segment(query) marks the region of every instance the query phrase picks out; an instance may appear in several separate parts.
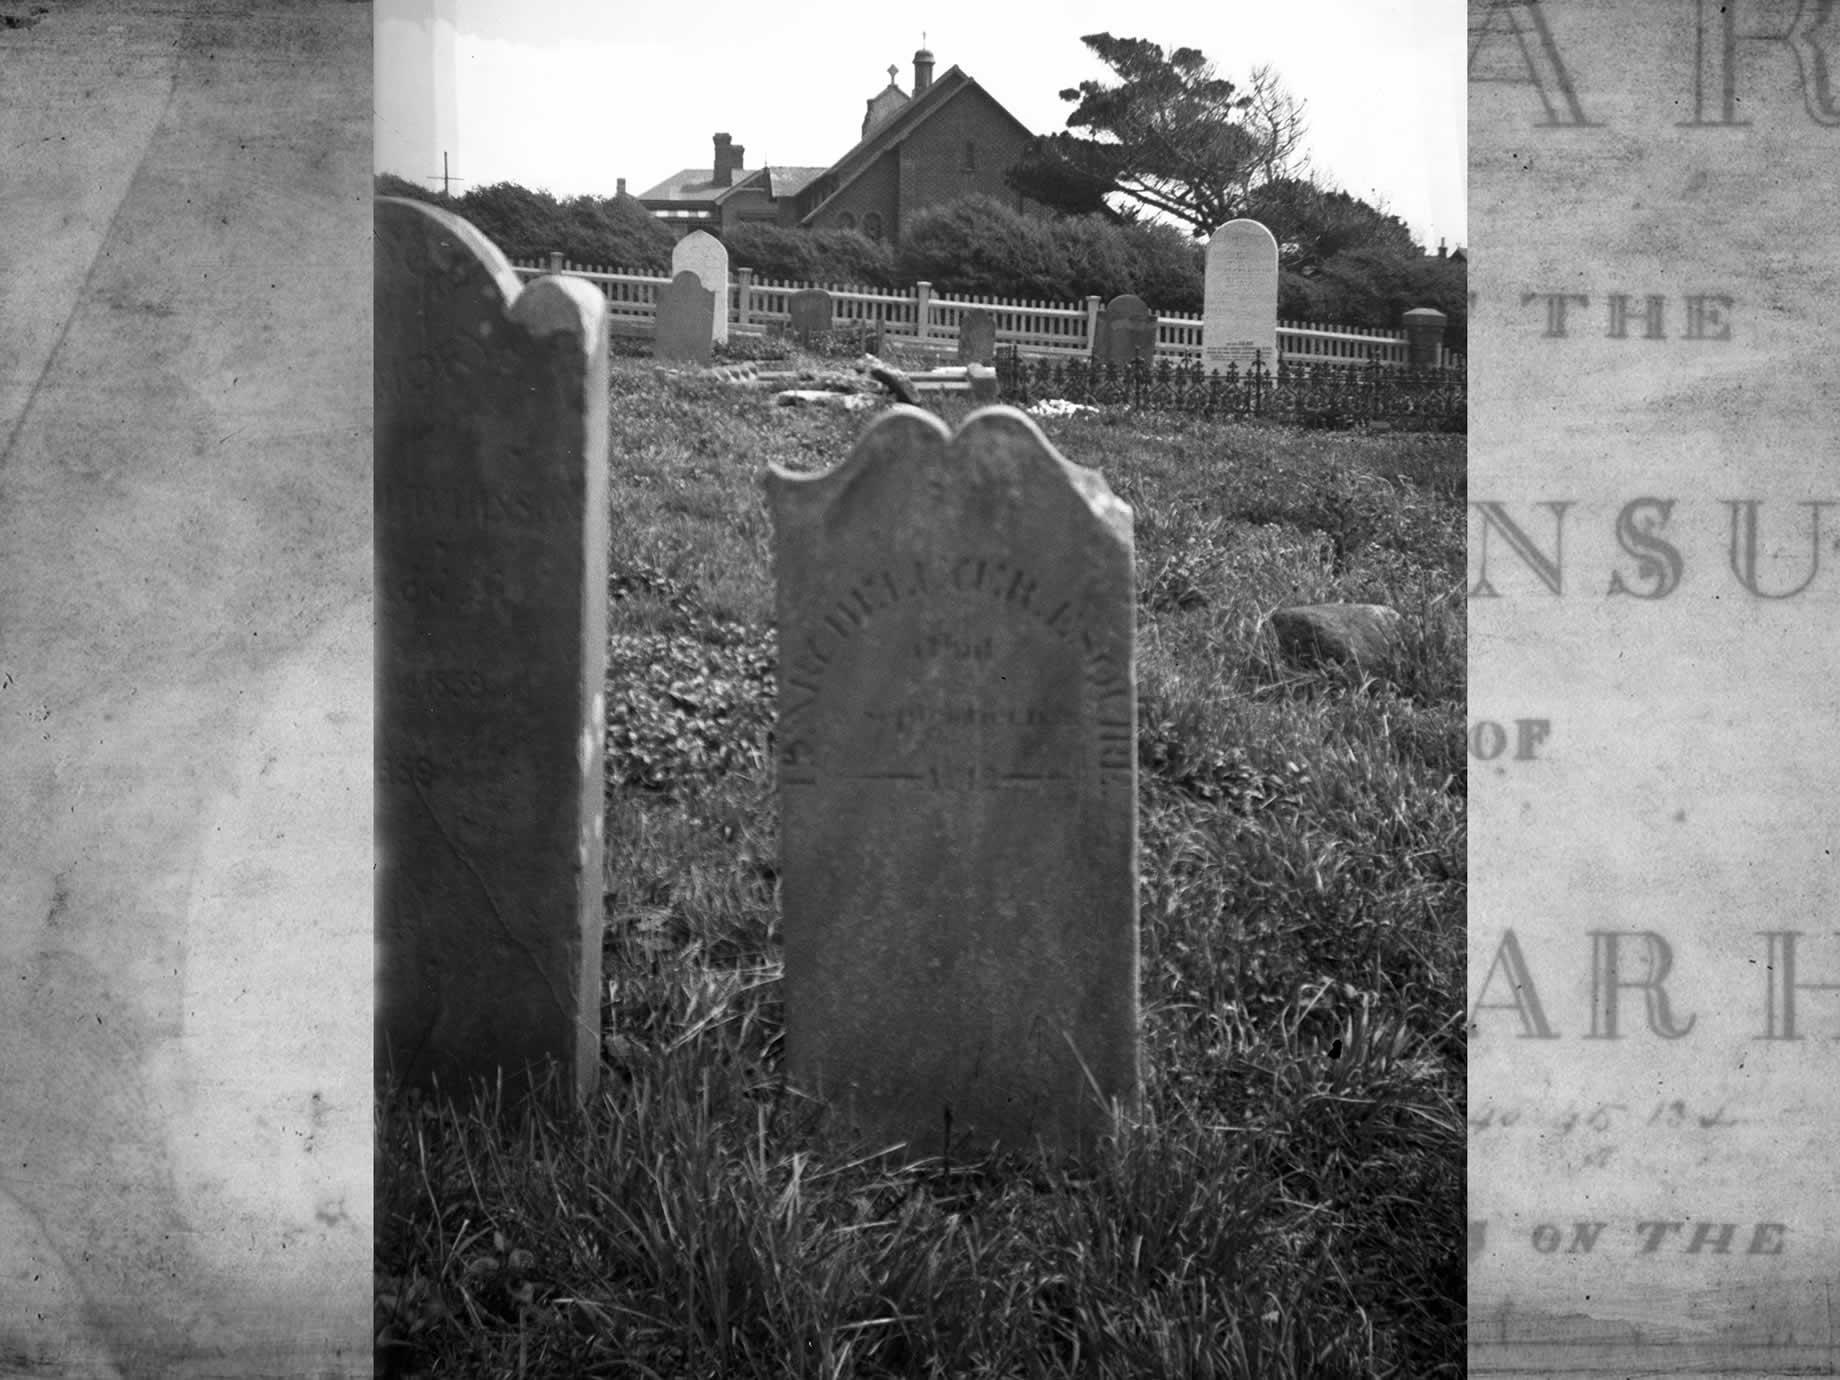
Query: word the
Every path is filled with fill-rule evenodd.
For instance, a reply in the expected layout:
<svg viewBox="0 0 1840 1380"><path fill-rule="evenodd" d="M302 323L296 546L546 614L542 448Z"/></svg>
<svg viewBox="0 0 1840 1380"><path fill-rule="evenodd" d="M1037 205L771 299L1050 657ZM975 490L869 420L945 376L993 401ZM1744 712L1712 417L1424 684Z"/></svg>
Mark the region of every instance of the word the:
<svg viewBox="0 0 1840 1380"><path fill-rule="evenodd" d="M1667 340L1667 297L1655 293L1637 297L1615 292L1607 296L1606 339ZM1697 294L1683 296L1685 328L1680 338L1688 340L1728 341L1733 338L1729 316L1735 300L1724 294ZM1521 294L1522 307L1539 304L1544 323L1543 338L1566 338L1575 324L1570 308L1589 308L1592 299L1587 294L1568 292L1529 292ZM1632 324L1640 327L1639 337L1631 333Z"/></svg>

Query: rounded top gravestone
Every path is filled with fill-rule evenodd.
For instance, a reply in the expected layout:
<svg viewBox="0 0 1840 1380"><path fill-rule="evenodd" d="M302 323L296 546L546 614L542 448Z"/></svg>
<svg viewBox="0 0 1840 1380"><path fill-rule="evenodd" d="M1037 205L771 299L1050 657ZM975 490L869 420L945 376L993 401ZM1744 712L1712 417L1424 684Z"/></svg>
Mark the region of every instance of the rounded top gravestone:
<svg viewBox="0 0 1840 1380"><path fill-rule="evenodd" d="M1278 364L1277 335L1278 245L1270 230L1259 221L1241 218L1226 223L1215 231L1206 247L1202 341L1202 366L1207 372L1220 372L1233 365L1243 373L1257 361L1270 370Z"/></svg>
<svg viewBox="0 0 1840 1380"><path fill-rule="evenodd" d="M725 343L728 338L728 318L730 271L729 254L724 244L708 231L694 230L679 240L673 251L670 270L673 280L686 271L696 274L702 287L714 294L715 304L712 339L716 343Z"/></svg>

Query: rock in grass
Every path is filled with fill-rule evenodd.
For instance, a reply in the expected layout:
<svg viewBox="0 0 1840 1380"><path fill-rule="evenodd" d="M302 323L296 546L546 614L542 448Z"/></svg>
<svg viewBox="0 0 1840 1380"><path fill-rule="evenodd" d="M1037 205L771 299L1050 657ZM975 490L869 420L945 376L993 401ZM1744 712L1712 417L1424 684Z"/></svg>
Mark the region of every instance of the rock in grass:
<svg viewBox="0 0 1840 1380"><path fill-rule="evenodd" d="M1363 670L1382 673L1391 667L1399 651L1401 615L1393 608L1375 604L1318 604L1276 609L1267 619L1282 654L1295 665L1314 666L1330 662L1354 665Z"/></svg>

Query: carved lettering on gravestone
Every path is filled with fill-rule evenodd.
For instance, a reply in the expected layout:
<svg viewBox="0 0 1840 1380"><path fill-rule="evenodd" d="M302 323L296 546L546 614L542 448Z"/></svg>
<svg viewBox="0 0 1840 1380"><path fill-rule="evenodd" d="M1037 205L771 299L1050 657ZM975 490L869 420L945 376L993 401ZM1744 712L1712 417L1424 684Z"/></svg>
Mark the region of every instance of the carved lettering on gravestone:
<svg viewBox="0 0 1840 1380"><path fill-rule="evenodd" d="M378 991L377 1073L450 1089L555 1063L578 1097L593 1089L598 1065L607 527L607 358L603 298L579 280L545 277L523 288L500 252L465 220L419 203L379 197L376 208L375 331L376 766Z"/></svg>
<svg viewBox="0 0 1840 1380"><path fill-rule="evenodd" d="M1147 365L1154 362L1159 320L1136 294L1123 294L1114 298L1101 309L1095 328L1092 357L1096 364L1115 364L1123 366L1137 359Z"/></svg>
<svg viewBox="0 0 1840 1380"><path fill-rule="evenodd" d="M1218 228L1210 238L1205 255L1202 339L1202 368L1208 372L1223 372L1231 365L1243 374L1258 359L1268 371L1278 364L1277 335L1278 245L1269 228L1252 219L1235 219Z"/></svg>
<svg viewBox="0 0 1840 1380"><path fill-rule="evenodd" d="M831 294L823 289L805 289L791 294L788 299L789 331L800 345L809 345L814 336L831 332L834 322L834 306Z"/></svg>
<svg viewBox="0 0 1840 1380"><path fill-rule="evenodd" d="M996 345L996 324L994 315L986 308L976 307L965 310L960 317L957 348L958 363L989 365L994 361Z"/></svg>
<svg viewBox="0 0 1840 1380"><path fill-rule="evenodd" d="M671 361L705 363L711 358L716 314L716 298L693 272L685 270L678 273L673 282L657 290L654 341L654 358Z"/></svg>
<svg viewBox="0 0 1840 1380"><path fill-rule="evenodd" d="M924 1154L967 1145L1085 1147L1110 1124L1093 1091L1131 1107L1139 1093L1132 553L1131 515L1096 472L1067 463L1023 414L1004 407L975 412L955 438L930 413L898 405L872 424L844 464L818 477L773 470L766 482L775 524L787 1056L791 1078L829 1099L847 1130Z"/></svg>
<svg viewBox="0 0 1840 1380"><path fill-rule="evenodd" d="M730 262L727 249L721 241L706 231L696 229L679 240L673 251L671 262L672 278L685 271L693 272L704 287L714 295L714 306L712 340L720 345L729 339L729 312Z"/></svg>
<svg viewBox="0 0 1840 1380"><path fill-rule="evenodd" d="M1474 261L1470 443L1470 658L1469 1305L1471 1373L1840 1374L1840 1170L1840 877L1834 845L1840 798L1834 685L1840 681L1840 563L1835 560L1840 402L1832 385L1840 239L1831 201L1840 128L1829 100L1836 13L1819 1L1471 5L1470 88Z"/></svg>

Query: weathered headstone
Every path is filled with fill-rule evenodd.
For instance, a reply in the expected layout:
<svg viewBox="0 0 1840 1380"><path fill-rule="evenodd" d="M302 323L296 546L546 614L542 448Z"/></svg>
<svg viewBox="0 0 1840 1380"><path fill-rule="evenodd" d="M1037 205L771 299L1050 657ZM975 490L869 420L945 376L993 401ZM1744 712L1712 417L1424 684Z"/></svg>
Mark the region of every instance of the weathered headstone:
<svg viewBox="0 0 1840 1380"><path fill-rule="evenodd" d="M705 363L711 358L715 323L718 315L715 296L692 271L684 270L657 292L654 337L654 358L666 360Z"/></svg>
<svg viewBox="0 0 1840 1380"><path fill-rule="evenodd" d="M1205 372L1221 372L1234 365L1242 374L1258 359L1268 371L1278 364L1277 337L1278 245L1270 230L1257 220L1235 219L1218 228L1209 240L1205 257L1202 338L1202 365Z"/></svg>
<svg viewBox="0 0 1840 1380"><path fill-rule="evenodd" d="M1092 357L1095 364L1114 363L1122 367L1135 359L1148 365L1154 361L1158 321L1141 298L1133 294L1124 294L1112 299L1100 312L1096 326Z"/></svg>
<svg viewBox="0 0 1840 1380"><path fill-rule="evenodd" d="M726 343L729 337L729 301L730 267L728 251L721 241L706 231L696 230L683 237L674 248L671 263L672 278L685 271L693 272L705 288L713 293L715 303L713 339L716 343Z"/></svg>
<svg viewBox="0 0 1840 1380"><path fill-rule="evenodd" d="M578 1097L593 1090L598 1062L607 540L607 356L603 298L579 280L545 277L523 288L498 250L465 220L419 203L380 197L376 210L375 325L376 780L378 973L376 1067L412 1085L462 1086L555 1064Z"/></svg>
<svg viewBox="0 0 1840 1380"><path fill-rule="evenodd" d="M833 329L834 319L833 299L828 291L813 288L791 293L788 299L789 332L800 345L809 345L814 336L828 333Z"/></svg>
<svg viewBox="0 0 1840 1380"><path fill-rule="evenodd" d="M994 361L996 345L996 328L995 317L987 308L975 307L966 310L960 318L957 351L958 363L989 365Z"/></svg>
<svg viewBox="0 0 1840 1380"><path fill-rule="evenodd" d="M846 1131L927 1154L994 1144L1079 1149L1110 1124L1094 1092L1129 1108L1139 1096L1132 515L1099 475L1063 460L1027 417L1008 407L976 411L955 438L931 413L896 405L871 425L843 465L816 477L772 469L766 484L775 521L787 1057L790 1076L829 1101Z"/></svg>

